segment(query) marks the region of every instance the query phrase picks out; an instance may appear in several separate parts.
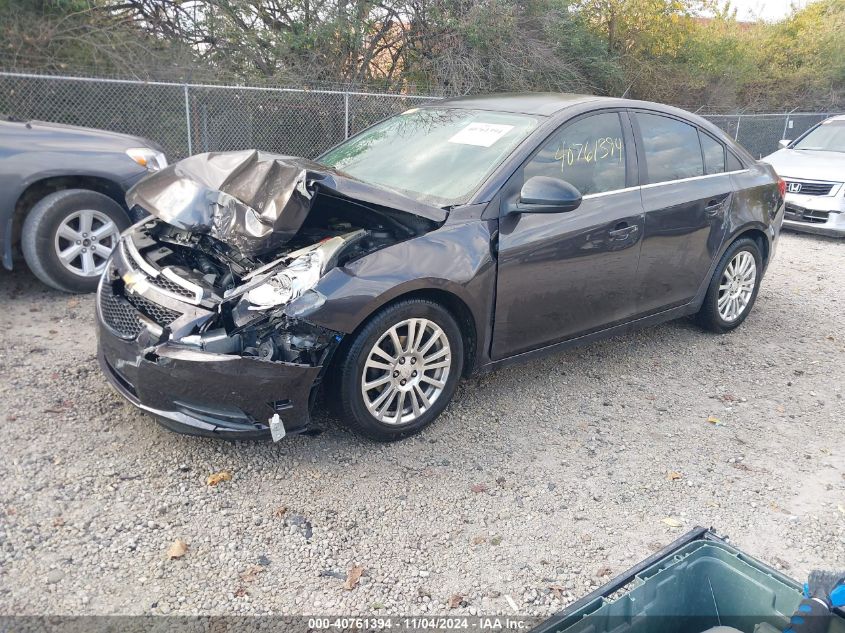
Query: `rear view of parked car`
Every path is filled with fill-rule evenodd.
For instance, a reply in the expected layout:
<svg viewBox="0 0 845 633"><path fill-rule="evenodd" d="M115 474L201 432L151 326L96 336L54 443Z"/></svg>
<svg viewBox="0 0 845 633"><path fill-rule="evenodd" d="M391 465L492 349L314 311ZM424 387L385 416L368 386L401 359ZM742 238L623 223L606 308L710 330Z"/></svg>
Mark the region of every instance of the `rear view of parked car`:
<svg viewBox="0 0 845 633"><path fill-rule="evenodd" d="M5 118L0 121L0 241L3 265L7 270L12 270L15 250L19 247L31 271L43 282L57 289L69 292L93 292L121 232L132 223L125 201L126 191L146 174L168 165L162 149L147 139L107 131L34 121L26 122Z"/></svg>
<svg viewBox="0 0 845 633"><path fill-rule="evenodd" d="M784 225L793 230L835 237L845 237L845 115L828 118L809 130L795 141L781 140L782 149L762 159L772 165L786 184L786 209Z"/></svg>
<svg viewBox="0 0 845 633"><path fill-rule="evenodd" d="M175 431L231 438L280 437L310 430L309 408L321 384L344 422L371 438L390 441L417 432L436 419L448 404L461 377L679 317L694 315L704 328L720 333L735 329L748 317L776 245L783 214L783 185L770 165L759 163L707 121L678 109L645 102L574 95L528 94L455 99L410 110L362 132L314 161L250 151L193 156L144 179L129 192L128 201L152 215L124 234L101 281L98 298L99 356L104 373L119 394Z"/></svg>

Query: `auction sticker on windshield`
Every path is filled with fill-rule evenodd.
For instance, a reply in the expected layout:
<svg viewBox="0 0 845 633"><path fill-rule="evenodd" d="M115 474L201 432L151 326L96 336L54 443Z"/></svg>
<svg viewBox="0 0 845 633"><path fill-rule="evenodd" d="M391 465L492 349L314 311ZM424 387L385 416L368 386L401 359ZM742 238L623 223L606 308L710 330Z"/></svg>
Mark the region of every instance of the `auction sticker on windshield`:
<svg viewBox="0 0 845 633"><path fill-rule="evenodd" d="M472 122L447 140L452 143L485 147L490 147L515 127L511 125L478 122Z"/></svg>

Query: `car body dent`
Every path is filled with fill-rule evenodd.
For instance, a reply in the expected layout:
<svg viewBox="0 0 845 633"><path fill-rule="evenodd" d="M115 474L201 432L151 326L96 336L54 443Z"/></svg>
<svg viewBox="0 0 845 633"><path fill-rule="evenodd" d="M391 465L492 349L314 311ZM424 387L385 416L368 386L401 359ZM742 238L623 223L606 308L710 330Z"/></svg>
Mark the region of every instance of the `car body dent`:
<svg viewBox="0 0 845 633"><path fill-rule="evenodd" d="M130 208L137 206L171 225L196 233L207 233L246 256L276 251L299 231L321 192L351 201L367 203L418 216L440 224L448 217L444 210L411 199L398 193L378 188L306 159L249 150L233 152L214 152L194 155L149 175L127 193L127 203Z"/></svg>
<svg viewBox="0 0 845 633"><path fill-rule="evenodd" d="M456 210L442 227L418 237L379 250L349 264L329 271L314 288L327 298L321 307L306 316L309 320L326 328L346 333L354 332L372 313L398 298L418 291L439 290L453 295L466 305L473 317L476 333L483 334L489 329L487 318L493 311L496 264L491 248L497 222L462 218L462 210ZM481 359L487 357L479 335L473 357Z"/></svg>

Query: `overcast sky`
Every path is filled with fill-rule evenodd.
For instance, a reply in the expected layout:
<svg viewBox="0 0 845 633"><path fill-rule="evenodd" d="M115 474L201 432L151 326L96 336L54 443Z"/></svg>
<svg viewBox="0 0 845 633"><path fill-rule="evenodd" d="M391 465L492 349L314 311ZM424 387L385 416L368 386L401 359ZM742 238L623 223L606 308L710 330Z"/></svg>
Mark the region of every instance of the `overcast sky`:
<svg viewBox="0 0 845 633"><path fill-rule="evenodd" d="M779 20L787 16L791 11L793 6L801 8L807 5L811 0L731 0L731 6L737 9L737 18L741 20L753 20L757 18L761 18L768 21L774 21Z"/></svg>

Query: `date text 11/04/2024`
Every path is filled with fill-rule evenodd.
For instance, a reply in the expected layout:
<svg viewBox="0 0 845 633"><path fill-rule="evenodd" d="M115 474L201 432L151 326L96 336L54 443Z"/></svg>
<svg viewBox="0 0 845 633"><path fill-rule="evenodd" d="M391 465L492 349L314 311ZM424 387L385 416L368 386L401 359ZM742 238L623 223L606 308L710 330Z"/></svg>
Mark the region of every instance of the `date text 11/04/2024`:
<svg viewBox="0 0 845 633"><path fill-rule="evenodd" d="M487 631L527 631L538 623L526 618L517 618L494 616L462 617L417 616L412 617L322 617L308 618L308 630L347 630L351 628L366 630L386 630L409 631L429 630L434 631L463 630Z"/></svg>

